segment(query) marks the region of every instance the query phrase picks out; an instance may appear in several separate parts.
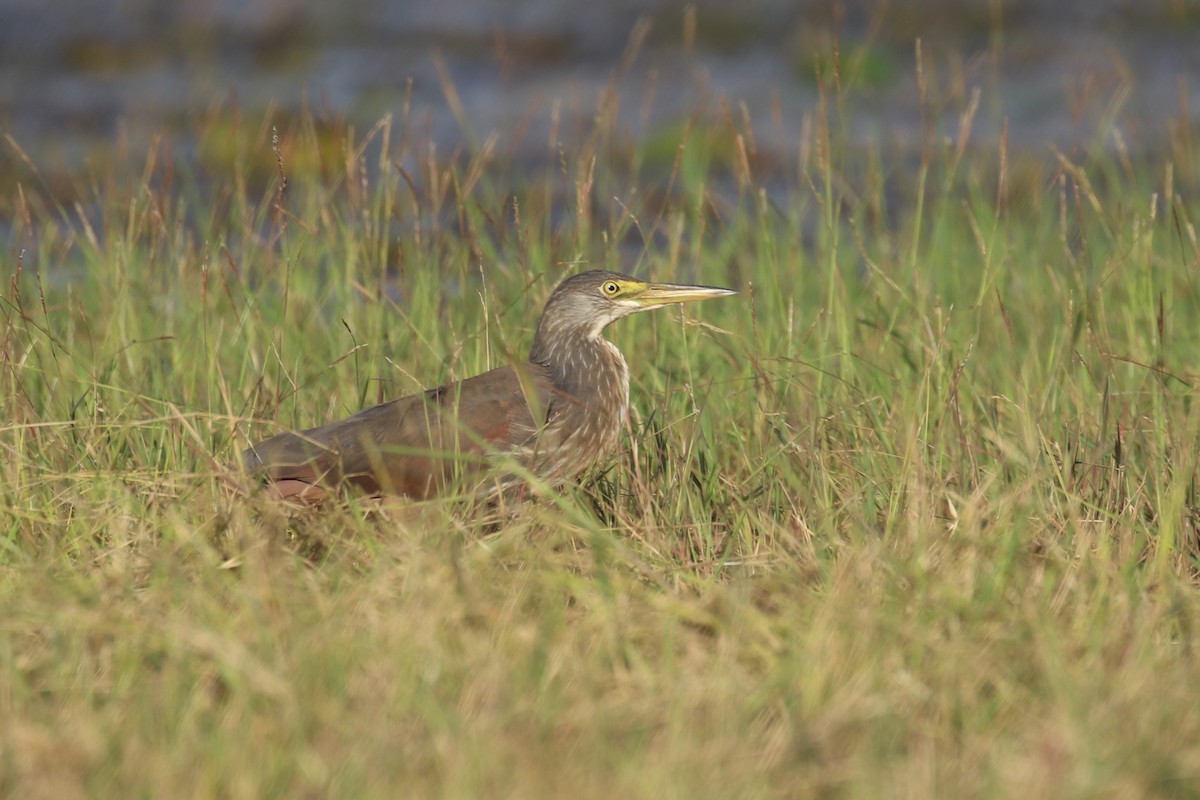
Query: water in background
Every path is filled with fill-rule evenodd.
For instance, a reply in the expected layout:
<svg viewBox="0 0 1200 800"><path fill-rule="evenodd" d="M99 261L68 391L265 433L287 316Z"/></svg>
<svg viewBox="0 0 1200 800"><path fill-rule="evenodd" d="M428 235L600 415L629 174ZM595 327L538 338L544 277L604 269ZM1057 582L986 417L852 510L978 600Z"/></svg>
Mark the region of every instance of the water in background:
<svg viewBox="0 0 1200 800"><path fill-rule="evenodd" d="M890 3L756 2L629 0L583 3L573 0L443 0L414 2L291 0L0 0L0 127L44 171L76 168L120 139L134 150L162 130L185 152L195 120L216 102L253 112L273 107L285 116L307 108L349 120L363 129L405 105L440 147L475 146L495 133L499 150L515 161L554 158L546 144L552 128L561 119L594 117L600 95L610 83L619 102L620 124L630 137L644 140L688 115L731 115L754 130L758 153L794 152L800 127L818 100L819 74L830 71L836 41L854 121L850 136L916 150L930 121L950 132L977 88L982 98L971 141L987 147L1008 123L1009 148L1068 152L1080 146L1111 146L1113 128L1128 146L1142 153L1163 150L1176 125L1194 122L1200 108L1200 5L1188 0L1132 3L1098 0L894 0ZM919 36L925 68L926 100L923 111L914 56ZM6 142L0 160L17 157Z"/></svg>

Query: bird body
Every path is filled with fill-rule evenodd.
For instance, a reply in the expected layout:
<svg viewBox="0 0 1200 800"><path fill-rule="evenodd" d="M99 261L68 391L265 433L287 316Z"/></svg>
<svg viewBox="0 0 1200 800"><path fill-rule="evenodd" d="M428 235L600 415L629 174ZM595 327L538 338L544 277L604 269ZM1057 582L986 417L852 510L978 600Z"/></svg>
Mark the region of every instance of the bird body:
<svg viewBox="0 0 1200 800"><path fill-rule="evenodd" d="M601 335L606 324L629 314L669 304L734 294L730 290L708 287L645 283L617 273L590 270L563 281L547 301L526 363L497 368L471 378L374 406L346 419L309 430L277 434L243 452L245 467L260 475L280 495L309 501L323 499L329 489L349 484L372 494L399 494L425 499L473 482L486 494L499 493L522 483L525 472L555 484L576 477L613 452L628 418L629 371L622 353ZM488 471L492 465L510 458L520 469Z"/></svg>

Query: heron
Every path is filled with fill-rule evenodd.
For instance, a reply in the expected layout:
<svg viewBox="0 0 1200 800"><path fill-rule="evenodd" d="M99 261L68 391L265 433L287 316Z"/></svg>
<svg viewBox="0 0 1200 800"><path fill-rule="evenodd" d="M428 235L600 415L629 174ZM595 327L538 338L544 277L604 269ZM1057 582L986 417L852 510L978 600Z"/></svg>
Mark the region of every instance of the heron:
<svg viewBox="0 0 1200 800"><path fill-rule="evenodd" d="M529 474L554 486L573 480L613 455L629 416L629 368L622 352L602 335L606 326L637 312L736 294L733 290L709 286L645 282L617 272L590 270L565 279L551 294L541 314L526 363L499 367L470 378L373 406L345 419L298 432L283 432L254 445L243 452L241 463L281 498L318 504L340 488L353 487L372 495L402 495L425 500L474 483L477 492L493 495L524 485Z"/></svg>

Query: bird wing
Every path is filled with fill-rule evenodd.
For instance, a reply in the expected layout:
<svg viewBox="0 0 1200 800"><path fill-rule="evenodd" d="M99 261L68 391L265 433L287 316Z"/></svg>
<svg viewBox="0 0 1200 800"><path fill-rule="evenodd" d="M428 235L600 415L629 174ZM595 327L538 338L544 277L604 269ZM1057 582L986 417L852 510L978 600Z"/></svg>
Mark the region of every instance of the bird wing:
<svg viewBox="0 0 1200 800"><path fill-rule="evenodd" d="M458 481L481 473L494 456L511 452L529 443L537 434L556 392L547 369L529 362L518 367L505 366L462 381L371 407L349 418L305 431L278 434L244 451L245 465L275 483L292 482L333 486L347 481L371 493L402 493L419 499L431 496Z"/></svg>

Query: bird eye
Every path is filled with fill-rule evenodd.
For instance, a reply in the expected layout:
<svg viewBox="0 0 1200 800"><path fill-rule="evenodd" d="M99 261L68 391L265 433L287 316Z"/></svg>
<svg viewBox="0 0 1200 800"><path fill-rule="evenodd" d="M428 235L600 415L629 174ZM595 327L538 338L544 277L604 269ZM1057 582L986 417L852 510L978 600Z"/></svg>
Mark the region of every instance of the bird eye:
<svg viewBox="0 0 1200 800"><path fill-rule="evenodd" d="M603 289L604 293L610 296L617 294L619 290L619 285L612 281L608 281L603 285Z"/></svg>

